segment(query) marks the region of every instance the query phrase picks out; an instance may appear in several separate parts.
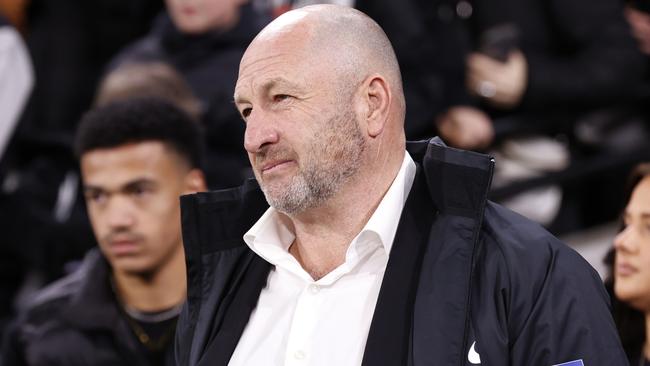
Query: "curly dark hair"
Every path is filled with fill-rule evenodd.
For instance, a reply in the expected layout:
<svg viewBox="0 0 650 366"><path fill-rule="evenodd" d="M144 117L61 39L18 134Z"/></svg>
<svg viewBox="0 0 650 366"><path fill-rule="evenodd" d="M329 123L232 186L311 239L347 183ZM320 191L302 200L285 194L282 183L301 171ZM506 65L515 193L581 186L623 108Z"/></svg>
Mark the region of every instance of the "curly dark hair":
<svg viewBox="0 0 650 366"><path fill-rule="evenodd" d="M645 322L645 314L617 298L614 292L614 284L615 280L614 271L615 258L616 254L614 248L611 248L604 259L608 272L605 285L610 295L612 302L612 312L624 349L630 360L635 360L642 357L643 345L646 339ZM635 188L645 177L650 176L650 162L640 164L635 167L629 177L625 193L625 202L628 203ZM621 219L621 230L624 228Z"/></svg>
<svg viewBox="0 0 650 366"><path fill-rule="evenodd" d="M170 147L189 163L191 168L201 168L204 145L201 127L197 122L186 113L169 102L159 98L132 98L127 100L117 101L88 111L83 117L78 128L75 140L75 154L79 159L88 151L103 148L111 148L134 142L159 141Z"/></svg>

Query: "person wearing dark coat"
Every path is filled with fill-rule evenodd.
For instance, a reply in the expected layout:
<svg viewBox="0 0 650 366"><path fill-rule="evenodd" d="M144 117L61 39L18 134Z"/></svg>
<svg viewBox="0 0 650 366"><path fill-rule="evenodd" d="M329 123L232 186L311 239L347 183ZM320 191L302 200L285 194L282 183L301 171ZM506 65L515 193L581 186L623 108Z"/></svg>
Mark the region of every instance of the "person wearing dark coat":
<svg viewBox="0 0 650 366"><path fill-rule="evenodd" d="M83 112L89 108L101 72L115 52L144 34L151 27L151 21L162 7L160 0L99 0L92 3L84 0L53 2L44 0L10 2L17 8L23 6L25 13L25 41L32 63L34 83L24 108L20 108L17 122L0 159L0 216L3 232L0 254L1 317L13 316L23 296L65 275L67 263L80 260L86 251L95 244L78 189L78 175L76 162L72 152L72 143L77 124ZM17 100L22 94L22 87L2 80L0 87ZM6 70L16 76L22 75L22 68L8 65ZM13 108L0 107L2 116L10 119ZM20 57L20 52L8 51L15 58Z"/></svg>
<svg viewBox="0 0 650 366"><path fill-rule="evenodd" d="M436 2L438 8L457 9L451 15L451 22L463 22L467 35L465 44L459 43L465 55L462 64L466 66L464 83L467 95L459 100L437 120L438 128L445 141L462 148L481 149L509 137L535 133L552 136L559 133L572 135L579 120L592 113L603 110L624 107L634 112L629 100L637 94L644 71L644 63L623 17L622 3L614 0L601 1L596 4L586 1L565 2L529 0L525 1L443 0ZM483 137L468 138L465 134L471 135L482 129L468 127L478 125L489 125ZM467 112L467 108L481 110L483 114Z"/></svg>
<svg viewBox="0 0 650 366"><path fill-rule="evenodd" d="M34 294L10 326L3 345L0 362L4 366L78 366L97 365L174 366L172 348L177 319L186 297L185 265L180 227L179 195L205 190L205 182L200 169L202 146L199 124L185 113L162 99L137 98L106 105L88 112L81 122L76 142L76 149L80 162L86 205L99 248L91 250L77 270Z"/></svg>
<svg viewBox="0 0 650 366"><path fill-rule="evenodd" d="M201 118L205 126L207 147L207 156L206 173L209 186L214 189L238 186L250 173L250 168L241 145L244 127L232 102L233 86L236 80L238 63L245 49L254 36L271 18L264 13L257 10L250 4L243 5L241 0L228 0L222 5L215 1L213 6L228 8L239 13L239 17L223 17L209 26L200 27L192 27L190 22L184 21L188 16L171 0L167 4L167 11L159 16L153 28L149 34L126 48L115 57L109 68L113 69L124 63L151 62L163 62L172 65L184 78L202 104ZM196 9L195 13L208 12L210 9Z"/></svg>
<svg viewBox="0 0 650 366"><path fill-rule="evenodd" d="M179 365L400 365L623 365L627 362L608 308L608 297L598 275L585 260L538 225L486 200L495 163L489 156L446 147L439 139L406 144L404 134L405 101L395 53L382 29L365 14L346 6L316 5L287 12L261 31L242 57L234 100L246 124L245 144L256 178L237 188L181 197L182 224L188 274L188 301L181 314L176 335L176 360Z"/></svg>

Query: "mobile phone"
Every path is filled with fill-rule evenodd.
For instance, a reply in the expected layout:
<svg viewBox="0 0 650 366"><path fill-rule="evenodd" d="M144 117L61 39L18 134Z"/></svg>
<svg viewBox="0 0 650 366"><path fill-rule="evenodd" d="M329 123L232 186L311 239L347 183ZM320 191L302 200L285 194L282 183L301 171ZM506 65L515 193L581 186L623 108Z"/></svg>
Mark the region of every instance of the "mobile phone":
<svg viewBox="0 0 650 366"><path fill-rule="evenodd" d="M504 62L508 59L508 56L512 50L518 48L519 40L519 30L517 26L511 23L503 23L487 29L481 33L479 40L479 46L478 51L494 59Z"/></svg>

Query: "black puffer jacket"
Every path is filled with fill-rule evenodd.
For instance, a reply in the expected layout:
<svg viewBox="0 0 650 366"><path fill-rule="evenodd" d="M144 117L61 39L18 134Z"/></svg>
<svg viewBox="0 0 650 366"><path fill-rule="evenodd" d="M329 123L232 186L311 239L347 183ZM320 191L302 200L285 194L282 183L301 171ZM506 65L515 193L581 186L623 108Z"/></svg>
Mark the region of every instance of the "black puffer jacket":
<svg viewBox="0 0 650 366"><path fill-rule="evenodd" d="M3 347L2 366L174 366L172 348L168 348L164 365L150 365L143 350L136 339L119 309L109 281L109 266L97 249L88 253L79 269L75 272L40 291L30 306L10 328Z"/></svg>
<svg viewBox="0 0 650 366"><path fill-rule="evenodd" d="M485 155L448 148L436 140L409 144L408 150L417 165L417 174L399 223L372 322L362 365L419 365L452 366L476 365L479 357L481 366L549 366L580 359L587 365L617 366L628 364L610 314L608 297L598 275L582 257L532 222L486 200L494 162ZM241 237L267 208L263 195L253 180L239 189L191 195L182 198L183 234L188 264L188 304L181 315L177 332L176 357L179 366L227 365L267 279L271 266L247 247Z"/></svg>

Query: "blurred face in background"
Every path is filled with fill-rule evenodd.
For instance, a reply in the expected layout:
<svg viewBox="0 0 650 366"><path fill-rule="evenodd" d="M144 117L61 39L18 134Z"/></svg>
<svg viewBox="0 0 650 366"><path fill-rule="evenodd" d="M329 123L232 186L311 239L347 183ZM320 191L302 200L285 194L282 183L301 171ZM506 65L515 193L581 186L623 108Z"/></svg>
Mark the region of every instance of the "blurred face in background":
<svg viewBox="0 0 650 366"><path fill-rule="evenodd" d="M239 20L240 14L240 7L249 0L165 0L168 12L172 20L176 26L181 32L191 34L199 34L218 29L226 30L235 26Z"/></svg>
<svg viewBox="0 0 650 366"><path fill-rule="evenodd" d="M617 297L637 309L645 313L650 312L650 176L646 176L635 187L624 213L624 220L625 228L616 237L614 243L616 254L614 277L614 289Z"/></svg>
<svg viewBox="0 0 650 366"><path fill-rule="evenodd" d="M183 253L181 237L179 196L185 193L201 190L202 176L198 171L188 168L188 164L175 152L159 141L151 141L123 145L118 147L97 149L86 152L81 158L81 169L88 212L93 229L101 250L110 263L114 271L134 275L147 275L152 274Z"/></svg>

